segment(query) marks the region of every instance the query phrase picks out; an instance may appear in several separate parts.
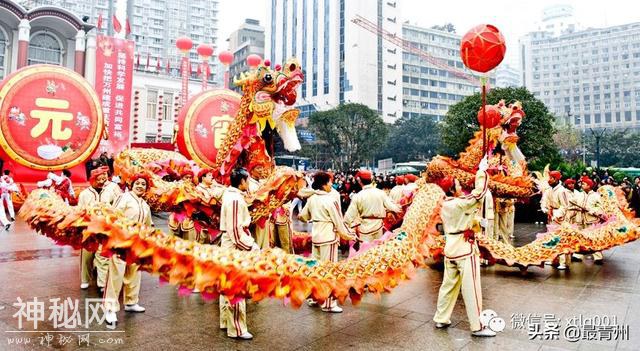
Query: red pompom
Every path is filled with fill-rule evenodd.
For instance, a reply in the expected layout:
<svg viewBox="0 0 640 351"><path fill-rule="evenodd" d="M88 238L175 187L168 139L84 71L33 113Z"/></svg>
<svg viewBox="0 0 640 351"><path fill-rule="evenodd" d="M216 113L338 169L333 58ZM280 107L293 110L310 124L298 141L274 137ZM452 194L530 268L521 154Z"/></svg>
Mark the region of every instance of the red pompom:
<svg viewBox="0 0 640 351"><path fill-rule="evenodd" d="M486 128L492 128L496 126L500 123L501 117L500 110L496 106L492 105L485 106L486 116L486 124L484 116L485 117L482 110L482 106L479 110L477 114L477 118L480 125Z"/></svg>

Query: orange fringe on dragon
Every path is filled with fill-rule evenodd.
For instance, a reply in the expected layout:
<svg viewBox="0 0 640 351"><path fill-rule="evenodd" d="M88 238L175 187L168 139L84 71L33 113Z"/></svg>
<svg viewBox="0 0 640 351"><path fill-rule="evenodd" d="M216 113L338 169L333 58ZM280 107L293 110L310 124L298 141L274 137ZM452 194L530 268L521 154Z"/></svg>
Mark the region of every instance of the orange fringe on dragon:
<svg viewBox="0 0 640 351"><path fill-rule="evenodd" d="M439 156L430 163L426 179L420 180L400 226L383 242L351 258L338 262L322 262L274 249L268 249L261 252L242 252L183 240L126 219L112 208L101 205L86 209L68 206L53 193L41 190L32 192L19 213L30 226L61 244L95 251L100 243L105 255L118 253L128 261L140 264L142 269L160 276L171 283L201 290L207 296L224 295L232 299L238 297L251 298L257 301L266 297L289 299L293 306L300 306L308 296L322 302L331 295L343 301L349 297L356 304L366 292L388 292L402 280L410 278L415 268L423 266L426 258L437 258L442 255L443 238L436 229L444 193L439 186L427 182L453 175L464 184L471 184L475 170L481 158L480 138L478 133L457 161ZM215 164L219 182L225 183L225 177L237 163L249 168L253 177L262 180L262 188L249 199L253 220L261 220L297 194L302 185L302 175L292 169L275 167L270 156L270 143L263 132L276 130L287 139L285 146L299 147L292 124L298 113L286 108L295 102L295 89L302 79L298 64L286 66L282 73L263 67L239 80L244 92L241 108ZM545 234L532 243L518 248L481 236L476 239L487 257L504 264L522 267L541 265L563 253L605 249L637 239L640 235L639 222L630 218L623 210L626 206L611 187L601 187L600 192L608 219L605 223L582 231L566 224ZM497 127L488 131L490 143L494 149L499 143L503 152L492 157L491 164L502 168L501 173L491 177L490 188L498 197L529 197L534 191L533 183L527 172L524 158L517 148L515 130L524 114L518 105L506 107L503 103L505 128ZM148 192L147 200L154 211L169 211L185 209L189 214L204 208L215 209L218 204L205 202L191 186L182 182L164 182L158 174L152 174L154 187ZM165 167L188 164L188 160L177 153L155 150L128 150L117 156L116 173L126 180L138 172L158 171Z"/></svg>

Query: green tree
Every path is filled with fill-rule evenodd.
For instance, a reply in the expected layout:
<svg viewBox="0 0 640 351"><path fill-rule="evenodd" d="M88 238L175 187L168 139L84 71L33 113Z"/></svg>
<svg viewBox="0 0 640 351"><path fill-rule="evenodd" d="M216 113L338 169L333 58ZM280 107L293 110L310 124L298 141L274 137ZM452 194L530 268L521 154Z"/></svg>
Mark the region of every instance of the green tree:
<svg viewBox="0 0 640 351"><path fill-rule="evenodd" d="M527 159L531 170L540 170L548 163L555 167L562 161L556 145L553 140L553 136L556 132L554 126L554 117L548 110L546 106L525 88L492 88L487 95L487 104L497 104L502 98L508 104L516 101L520 101L526 114L517 132L520 137L518 145ZM481 103L481 93L475 93L449 108L444 121L441 125L442 148L441 150L444 154L455 157L465 149L474 132L480 129L477 119L477 113L480 109Z"/></svg>
<svg viewBox="0 0 640 351"><path fill-rule="evenodd" d="M347 103L330 110L317 112L311 115L309 121L309 128L315 133L317 138L326 143L325 150L336 162L342 168L347 168L360 166L370 160L386 142L388 130L383 120L377 113L366 106L361 104Z"/></svg>
<svg viewBox="0 0 640 351"><path fill-rule="evenodd" d="M640 167L640 158L638 158L638 150L640 150L640 133L635 132L631 132L627 130L606 130L600 139L600 167L608 167L612 166L621 167ZM587 131L584 134L587 151L589 152L592 160L596 160L596 138L594 134L599 134L598 130L594 133Z"/></svg>
<svg viewBox="0 0 640 351"><path fill-rule="evenodd" d="M423 117L403 117L397 120L395 124L390 126L389 137L386 144L380 154L380 158L393 158L394 162L401 162L417 160L428 160L437 153L440 146L440 137L438 128L436 124L431 118Z"/></svg>
<svg viewBox="0 0 640 351"><path fill-rule="evenodd" d="M581 132L577 129L570 125L558 126L556 134L554 134L553 139L559 150L559 151L564 159L570 162L575 162L582 159L582 139Z"/></svg>

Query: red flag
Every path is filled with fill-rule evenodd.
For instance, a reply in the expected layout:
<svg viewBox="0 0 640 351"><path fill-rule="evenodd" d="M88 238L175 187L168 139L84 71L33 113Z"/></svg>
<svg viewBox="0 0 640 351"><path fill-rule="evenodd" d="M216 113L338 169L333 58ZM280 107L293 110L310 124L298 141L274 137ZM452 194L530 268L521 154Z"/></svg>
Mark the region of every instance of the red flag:
<svg viewBox="0 0 640 351"><path fill-rule="evenodd" d="M131 33L131 30L130 23L127 17L126 22L126 34L128 37Z"/></svg>
<svg viewBox="0 0 640 351"><path fill-rule="evenodd" d="M137 57L137 62L136 64L139 69L140 63L140 55L138 52Z"/></svg>
<svg viewBox="0 0 640 351"><path fill-rule="evenodd" d="M170 59L168 58L166 62L166 73L169 74L171 70L170 63Z"/></svg>
<svg viewBox="0 0 640 351"><path fill-rule="evenodd" d="M102 26L103 20L102 14L101 13L98 17L97 22L97 27L98 31L101 31L102 30Z"/></svg>
<svg viewBox="0 0 640 351"><path fill-rule="evenodd" d="M113 24L113 28L116 33L120 33L121 29L122 31L122 26L121 24L115 15L114 14L112 18Z"/></svg>
<svg viewBox="0 0 640 351"><path fill-rule="evenodd" d="M197 74L199 77L202 73L201 65L199 62L197 69Z"/></svg>
<svg viewBox="0 0 640 351"><path fill-rule="evenodd" d="M150 64L150 55L148 52L147 59L146 68L148 71Z"/></svg>
<svg viewBox="0 0 640 351"><path fill-rule="evenodd" d="M160 58L157 58L156 70L159 74L161 67L161 65Z"/></svg>

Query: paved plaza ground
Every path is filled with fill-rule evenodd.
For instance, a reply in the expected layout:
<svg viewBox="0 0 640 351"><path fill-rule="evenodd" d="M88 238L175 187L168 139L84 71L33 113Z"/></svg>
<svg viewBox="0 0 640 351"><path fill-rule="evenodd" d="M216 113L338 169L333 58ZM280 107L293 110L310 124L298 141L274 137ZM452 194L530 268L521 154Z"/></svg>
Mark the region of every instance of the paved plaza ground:
<svg viewBox="0 0 640 351"><path fill-rule="evenodd" d="M177 287L160 284L156 277L143 273L140 303L148 310L141 314L119 314L119 324L112 332L103 325L91 326L87 347L84 328L54 330L52 321L48 320L52 298L79 300L83 316L85 298L98 298L95 286L86 291L79 290L79 253L70 248L55 246L51 240L36 234L19 221L8 232L0 231L0 350L85 349L110 350L433 350L640 350L640 243L633 243L605 251L605 265L597 266L591 261L572 264L569 271L562 272L549 268L531 268L523 275L518 269L501 266L482 268L482 283L485 308L491 308L506 321L506 329L494 338L471 338L462 301L455 308L451 327L447 330L436 330L432 319L436 308L437 294L443 274L436 266L423 269L410 281L404 282L391 293L380 296L367 295L359 306L345 305L343 314L326 314L317 309L304 306L297 310L286 306L279 299L248 304L248 325L255 338L251 341L238 341L228 338L218 327L218 301L205 301L198 295L179 296ZM38 300L45 301L44 323L39 321L36 332L19 332L16 302L19 296L23 302ZM569 319L594 317L595 333L589 334L594 340L569 341L565 334ZM517 224L516 244L521 245L531 240L542 227L529 224ZM33 323L23 320L23 330L34 330ZM580 327L586 337L590 324L584 321ZM606 341L616 326L617 340ZM603 328L605 315L610 319L610 329ZM26 340L30 340L28 345L15 345Z"/></svg>

